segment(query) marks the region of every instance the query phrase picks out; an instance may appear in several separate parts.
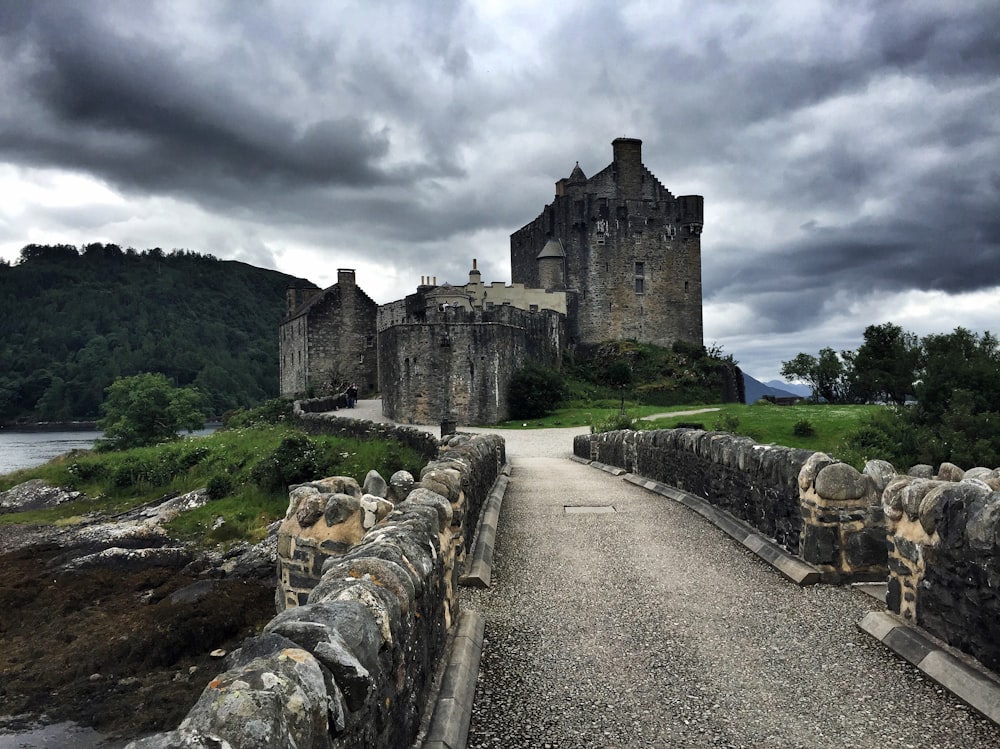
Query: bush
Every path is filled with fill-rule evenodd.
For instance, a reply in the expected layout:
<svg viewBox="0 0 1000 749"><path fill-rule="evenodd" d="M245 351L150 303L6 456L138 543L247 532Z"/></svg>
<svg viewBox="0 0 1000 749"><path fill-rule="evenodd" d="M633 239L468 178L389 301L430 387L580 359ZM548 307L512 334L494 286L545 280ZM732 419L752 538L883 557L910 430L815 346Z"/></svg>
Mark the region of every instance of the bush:
<svg viewBox="0 0 1000 749"><path fill-rule="evenodd" d="M718 416L713 427L715 431L732 433L736 434L740 424L740 420L735 414L724 412Z"/></svg>
<svg viewBox="0 0 1000 749"><path fill-rule="evenodd" d="M810 437L815 436L816 431L811 422L807 419L801 419L795 423L793 427L793 434L798 437Z"/></svg>
<svg viewBox="0 0 1000 749"><path fill-rule="evenodd" d="M533 365L528 365L514 374L511 380L508 391L508 399L511 419L532 419L544 417L553 411L565 397L566 389L565 378L560 372Z"/></svg>
<svg viewBox="0 0 1000 749"><path fill-rule="evenodd" d="M219 473L212 476L207 483L206 492L208 499L215 500L225 497L231 494L235 487L235 483L231 477L224 473Z"/></svg>
<svg viewBox="0 0 1000 749"><path fill-rule="evenodd" d="M293 432L284 437L274 451L251 469L251 479L262 489L269 491L280 491L292 484L301 483L319 478L321 473L320 452L312 440L302 432Z"/></svg>
<svg viewBox="0 0 1000 749"><path fill-rule="evenodd" d="M612 414L606 418L595 422L591 424L590 428L591 434L622 430L632 430L636 429L636 422L630 417L624 414Z"/></svg>
<svg viewBox="0 0 1000 749"><path fill-rule="evenodd" d="M289 399L279 398L269 400L258 406L250 409L243 409L225 414L223 418L223 423L226 428L250 428L276 424L291 421L293 406L293 401Z"/></svg>

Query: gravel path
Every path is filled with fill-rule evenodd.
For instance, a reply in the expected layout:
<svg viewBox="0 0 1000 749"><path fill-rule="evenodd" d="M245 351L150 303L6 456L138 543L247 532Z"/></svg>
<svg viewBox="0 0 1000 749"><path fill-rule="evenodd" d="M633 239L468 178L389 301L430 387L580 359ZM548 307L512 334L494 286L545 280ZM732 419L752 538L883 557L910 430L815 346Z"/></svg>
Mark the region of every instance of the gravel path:
<svg viewBox="0 0 1000 749"><path fill-rule="evenodd" d="M571 461L572 437L588 429L503 430L512 473L499 524L491 589L462 589L463 605L485 615L486 634L468 743L470 749L533 747L564 749L614 747L711 747L757 749L979 749L1000 746L1000 730L855 627L867 611L883 608L875 599L848 587L796 587L700 517L685 508L597 470ZM565 512L565 506L613 506L616 512ZM358 404L373 420L381 420L377 401Z"/></svg>
<svg viewBox="0 0 1000 749"><path fill-rule="evenodd" d="M866 612L882 605L855 589L826 586L797 588L689 510L604 473L568 460L573 430L504 431L513 471L501 516L491 590L463 590L464 604L486 616L486 635L468 747L718 747L832 749L889 747L931 749L1000 747L1000 731L855 627ZM565 513L566 505L614 505L615 513Z"/></svg>

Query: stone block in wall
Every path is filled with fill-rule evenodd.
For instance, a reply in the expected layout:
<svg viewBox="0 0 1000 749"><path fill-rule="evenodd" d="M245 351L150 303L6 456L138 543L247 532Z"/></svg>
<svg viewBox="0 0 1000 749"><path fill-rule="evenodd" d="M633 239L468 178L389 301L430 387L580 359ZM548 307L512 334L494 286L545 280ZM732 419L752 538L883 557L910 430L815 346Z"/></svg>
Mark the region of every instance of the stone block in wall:
<svg viewBox="0 0 1000 749"><path fill-rule="evenodd" d="M343 554L362 540L369 529L392 511L394 505L383 498L364 494L354 479L347 477L329 477L291 488L286 516L279 528L277 540L279 593L276 597L279 609L302 604L322 575L323 565L328 558Z"/></svg>
<svg viewBox="0 0 1000 749"><path fill-rule="evenodd" d="M836 566L840 558L839 532L836 526L832 524L825 524L821 525L807 522L802 529L800 548L802 558L814 565Z"/></svg>
<svg viewBox="0 0 1000 749"><path fill-rule="evenodd" d="M803 522L801 552L804 560L820 567L831 577L844 580L855 579L877 579L885 576L887 560L885 518L877 483L888 480L882 466L870 466L870 473L863 473L822 453L814 453L803 465L798 477L798 484Z"/></svg>

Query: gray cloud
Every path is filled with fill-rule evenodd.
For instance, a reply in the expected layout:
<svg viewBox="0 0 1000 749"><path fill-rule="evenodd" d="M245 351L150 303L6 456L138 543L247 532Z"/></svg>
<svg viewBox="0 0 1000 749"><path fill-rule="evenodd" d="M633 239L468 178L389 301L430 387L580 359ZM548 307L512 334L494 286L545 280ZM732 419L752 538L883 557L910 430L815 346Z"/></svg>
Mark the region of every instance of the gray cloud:
<svg viewBox="0 0 1000 749"><path fill-rule="evenodd" d="M0 121L0 159L13 168L61 170L87 175L120 194L122 205L26 206L22 225L78 230L68 241L89 241L88 230L109 236L127 224L132 202L168 199L185 208L188 226L150 219L144 231L168 231L192 249L279 267L286 247L311 247L333 267L374 262L461 280L470 259L535 217L577 160L589 175L610 162L610 141L621 134L643 138L644 161L674 194L702 193L712 217L703 236L705 301L746 310L745 351L773 351L761 336L781 335L782 346L809 345L821 335L842 338L870 323L844 311L855 301L921 290L957 295L1000 287L1000 176L996 112L1000 111L1000 10L989 0L957 4L849 2L677 3L568 2L529 15L515 4L462 3L150 2L9 2L0 4ZM0 214L4 242L34 242L27 233L17 241L18 221ZM314 266L286 269L300 276L318 272Z"/></svg>

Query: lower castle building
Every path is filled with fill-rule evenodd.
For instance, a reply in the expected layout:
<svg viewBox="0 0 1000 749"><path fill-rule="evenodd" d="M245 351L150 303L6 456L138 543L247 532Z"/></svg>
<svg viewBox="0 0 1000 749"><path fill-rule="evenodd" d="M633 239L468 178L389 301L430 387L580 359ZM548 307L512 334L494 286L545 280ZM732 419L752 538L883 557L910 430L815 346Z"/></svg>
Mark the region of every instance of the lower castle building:
<svg viewBox="0 0 1000 749"><path fill-rule="evenodd" d="M512 283L483 284L474 259L467 284L458 287L424 278L413 295L379 306L357 286L354 270L338 270L338 282L326 290L289 290L287 316L280 326L280 380L283 397L339 390L354 382L363 396L381 393L384 416L402 423L436 423L452 417L462 424L489 424L508 419L507 392L513 374L530 362L558 369L564 349L619 339L633 339L665 346L681 340L702 345L702 316L700 238L703 214L702 196L673 197L641 163L641 140L620 138L613 141L613 163L588 179L577 164L568 178L557 181L555 200L532 222L511 235Z"/></svg>

